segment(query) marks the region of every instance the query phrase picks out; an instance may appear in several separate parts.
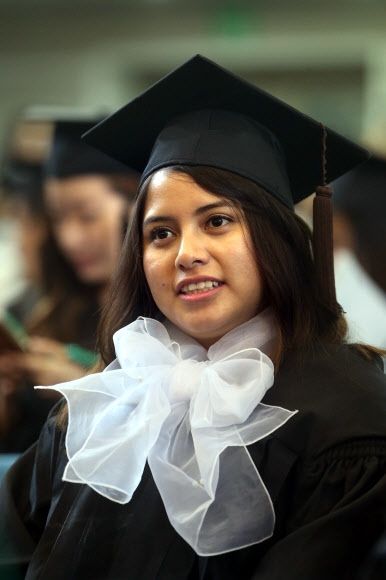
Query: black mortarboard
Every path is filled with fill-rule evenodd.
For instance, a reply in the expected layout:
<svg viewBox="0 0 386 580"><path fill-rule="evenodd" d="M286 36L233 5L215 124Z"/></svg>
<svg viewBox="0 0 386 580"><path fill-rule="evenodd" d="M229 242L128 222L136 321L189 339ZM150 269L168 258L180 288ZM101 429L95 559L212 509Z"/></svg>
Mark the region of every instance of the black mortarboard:
<svg viewBox="0 0 386 580"><path fill-rule="evenodd" d="M111 156L143 173L142 180L159 167L177 164L208 165L230 170L257 183L288 207L313 193L322 180L322 151L323 133L321 124L198 54L159 81L120 110L103 121L84 136L85 141ZM327 128L327 165L329 181L335 179L369 157L369 152Z"/></svg>
<svg viewBox="0 0 386 580"><path fill-rule="evenodd" d="M386 230L385 225L386 203L386 160L375 156L370 159L344 176L335 181L332 185L334 189L333 203L335 208L345 214L349 219L354 229L361 250L385 255L386 251ZM382 267L385 271L385 263Z"/></svg>
<svg viewBox="0 0 386 580"><path fill-rule="evenodd" d="M331 199L332 191L326 185L327 180L332 181L370 157L368 151L293 108L200 55L197 55L166 76L124 107L100 123L84 136L85 141L117 160L142 172L142 182L154 171L162 167L174 165L206 165L231 171L249 179L264 188L288 208L316 191L314 206L314 253L318 284L317 289L320 299L335 317L341 311L336 301L334 280Z"/></svg>
<svg viewBox="0 0 386 580"><path fill-rule="evenodd" d="M93 127L101 118L90 120L56 120L51 148L45 167L45 177L64 178L74 176L90 174L109 175L118 174L123 175L133 173L133 170L125 164L119 162L81 141L81 135L86 131Z"/></svg>
<svg viewBox="0 0 386 580"><path fill-rule="evenodd" d="M371 215L374 220L384 220L386 209L386 159L374 156L347 174L341 177L332 183L334 191L333 201L336 208L359 220Z"/></svg>

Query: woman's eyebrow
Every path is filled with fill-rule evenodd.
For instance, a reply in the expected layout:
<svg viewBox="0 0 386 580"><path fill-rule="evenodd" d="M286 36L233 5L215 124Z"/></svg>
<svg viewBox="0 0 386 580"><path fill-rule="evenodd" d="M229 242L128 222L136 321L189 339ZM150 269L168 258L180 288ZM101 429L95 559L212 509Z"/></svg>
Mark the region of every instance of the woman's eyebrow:
<svg viewBox="0 0 386 580"><path fill-rule="evenodd" d="M143 221L142 227L145 228L147 225L159 222L166 222L175 221L174 217L168 216L164 216L160 215L162 216L155 216L147 218Z"/></svg>
<svg viewBox="0 0 386 580"><path fill-rule="evenodd" d="M217 209L221 207L229 207L229 204L223 201L218 202L214 203L203 206L196 209L193 214L194 216L198 216L209 211L213 209ZM171 222L175 221L175 217L166 215L157 216L157 215L145 219L143 223L143 228L150 224L160 222Z"/></svg>
<svg viewBox="0 0 386 580"><path fill-rule="evenodd" d="M217 209L223 207L229 207L228 203L222 200L221 201L203 206L195 210L194 214L195 216L200 215L204 213L213 209Z"/></svg>

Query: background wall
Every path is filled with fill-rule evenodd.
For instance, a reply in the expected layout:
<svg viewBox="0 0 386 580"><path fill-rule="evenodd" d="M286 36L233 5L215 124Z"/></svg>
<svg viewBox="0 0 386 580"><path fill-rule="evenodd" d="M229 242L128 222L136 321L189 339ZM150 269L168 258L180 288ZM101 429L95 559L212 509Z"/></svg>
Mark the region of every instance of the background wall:
<svg viewBox="0 0 386 580"><path fill-rule="evenodd" d="M0 0L0 62L1 78L0 105L0 148L4 148L7 129L14 115L22 108L30 104L75 106L108 111L120 106L166 72L197 52L215 60L311 114L353 137L358 137L386 116L386 4L383 0L287 1L276 0L247 2L163 0L65 0Z"/></svg>

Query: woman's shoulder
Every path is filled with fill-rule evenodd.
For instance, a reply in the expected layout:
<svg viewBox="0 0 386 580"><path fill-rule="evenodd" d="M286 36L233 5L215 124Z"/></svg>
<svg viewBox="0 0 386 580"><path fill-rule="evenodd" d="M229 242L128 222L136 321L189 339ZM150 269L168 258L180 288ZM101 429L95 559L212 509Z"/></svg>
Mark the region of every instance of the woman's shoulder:
<svg viewBox="0 0 386 580"><path fill-rule="evenodd" d="M383 359L376 354L372 357L365 357L354 345L344 344L315 344L306 348L293 350L287 353L277 374L275 382L276 388L285 388L286 383L291 382L291 391L296 395L305 395L312 392L312 397L325 399L325 394L335 392L338 399L356 393L357 397L362 394L367 399L370 392L374 397L377 393L381 398L386 396L386 376L383 371Z"/></svg>
<svg viewBox="0 0 386 580"><path fill-rule="evenodd" d="M380 358L367 359L352 346L341 344L325 344L312 346L287 353L277 374L274 385L268 392L263 402L267 404L281 406L298 412L277 434L282 437L297 447L313 455L323 452L332 447L354 441L377 438L386 440L386 376L383 372L383 364Z"/></svg>

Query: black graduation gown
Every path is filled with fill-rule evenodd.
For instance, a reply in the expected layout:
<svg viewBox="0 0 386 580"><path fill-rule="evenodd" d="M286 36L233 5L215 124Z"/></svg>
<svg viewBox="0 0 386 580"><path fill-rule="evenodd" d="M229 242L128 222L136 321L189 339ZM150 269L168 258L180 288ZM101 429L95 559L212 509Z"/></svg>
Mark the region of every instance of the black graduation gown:
<svg viewBox="0 0 386 580"><path fill-rule="evenodd" d="M384 530L386 507L386 380L379 361L367 361L349 347L331 345L295 352L287 357L263 402L300 410L286 424L262 441L250 446L249 450L268 489L275 506L276 524L273 537L259 544L220 556L200 559L171 526L148 467L131 501L125 505L116 504L83 485L64 483L61 479L66 460L64 445L65 433L57 428L54 413L45 425L38 443L29 449L13 466L4 480L0 498L0 509L7 531L0 558L11 569L29 564L26 579L78 580L82 579L185 580L253 579L258 580L354 580L363 561Z"/></svg>

